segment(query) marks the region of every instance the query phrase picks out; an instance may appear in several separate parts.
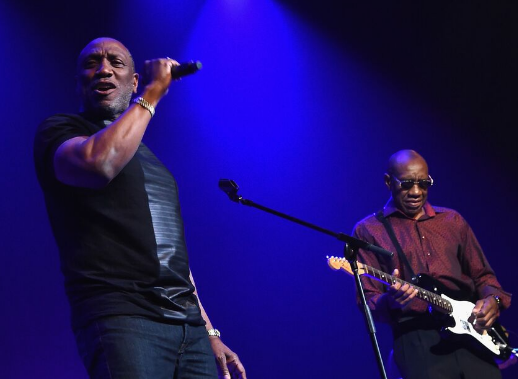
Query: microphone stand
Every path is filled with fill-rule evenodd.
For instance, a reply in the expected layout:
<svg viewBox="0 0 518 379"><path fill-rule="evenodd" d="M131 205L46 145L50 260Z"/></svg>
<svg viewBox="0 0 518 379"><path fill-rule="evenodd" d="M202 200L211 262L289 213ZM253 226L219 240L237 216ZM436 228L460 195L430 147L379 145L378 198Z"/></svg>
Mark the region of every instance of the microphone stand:
<svg viewBox="0 0 518 379"><path fill-rule="evenodd" d="M260 205L237 194L239 187L233 180L225 179L219 179L219 188L227 194L232 201L255 208L323 233L334 237L341 241L345 242L344 251L345 258L350 262L354 275L356 286L359 294L363 312L370 337L371 343L375 354L381 379L387 379L387 375L385 370L376 335L376 330L370 309L367 304L363 287L358 270L357 259L357 252L359 248L381 255L392 257L393 253L379 247L340 232L338 233L329 230L264 206Z"/></svg>

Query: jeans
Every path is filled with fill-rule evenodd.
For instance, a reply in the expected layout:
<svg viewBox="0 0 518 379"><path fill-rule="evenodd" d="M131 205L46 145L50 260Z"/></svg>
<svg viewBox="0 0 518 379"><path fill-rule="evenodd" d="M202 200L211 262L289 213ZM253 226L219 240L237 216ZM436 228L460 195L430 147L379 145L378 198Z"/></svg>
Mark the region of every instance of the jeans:
<svg viewBox="0 0 518 379"><path fill-rule="evenodd" d="M199 379L206 378L217 379L216 363L211 349L205 326L175 325L162 323L139 317L127 316L113 316L99 319L90 323L87 327L77 330L75 334L79 353L91 379Z"/></svg>

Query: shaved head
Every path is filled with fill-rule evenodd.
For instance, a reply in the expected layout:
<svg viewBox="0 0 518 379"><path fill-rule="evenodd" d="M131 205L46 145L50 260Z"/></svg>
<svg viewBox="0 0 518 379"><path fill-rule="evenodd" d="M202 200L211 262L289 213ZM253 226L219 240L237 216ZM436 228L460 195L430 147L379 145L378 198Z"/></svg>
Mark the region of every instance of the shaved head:
<svg viewBox="0 0 518 379"><path fill-rule="evenodd" d="M408 162L415 160L420 161L427 166L426 162L422 156L414 150L401 150L395 153L389 158L387 166L387 173L392 175L396 173L401 166L408 164Z"/></svg>
<svg viewBox="0 0 518 379"><path fill-rule="evenodd" d="M428 171L428 166L424 158L414 150L400 150L392 155L389 159L385 176L385 183L391 194L396 207L405 215L410 218L417 219L424 214L423 208L427 200L428 192L428 187L424 188L418 181L430 179ZM411 188L401 186L403 181L407 182L410 181Z"/></svg>
<svg viewBox="0 0 518 379"><path fill-rule="evenodd" d="M138 76L135 72L134 62L128 49L120 42L112 38L103 37L95 39L86 45L78 57L76 81L77 89L81 102L81 109L93 119L106 120L114 120L118 117L128 108L133 94L137 92L138 82Z"/></svg>
<svg viewBox="0 0 518 379"><path fill-rule="evenodd" d="M128 48L121 42L113 38L109 37L99 37L89 42L83 49L80 53L77 59L77 70L79 71L80 68L85 56L89 51L91 47L100 44L104 42L109 42L120 45L120 46L127 54L129 58L132 71L135 73L135 64L132 56Z"/></svg>

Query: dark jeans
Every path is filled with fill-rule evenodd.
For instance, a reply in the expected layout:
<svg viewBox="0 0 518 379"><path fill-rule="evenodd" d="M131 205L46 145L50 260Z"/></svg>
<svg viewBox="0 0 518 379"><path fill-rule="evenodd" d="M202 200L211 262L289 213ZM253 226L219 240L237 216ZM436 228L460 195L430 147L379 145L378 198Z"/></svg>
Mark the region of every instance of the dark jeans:
<svg viewBox="0 0 518 379"><path fill-rule="evenodd" d="M90 323L87 327L77 330L75 334L79 352L90 378L101 379L168 379L217 378L217 369L206 331L205 326L176 325L164 324L140 317L122 316L115 316L100 319Z"/></svg>
<svg viewBox="0 0 518 379"><path fill-rule="evenodd" d="M443 339L437 330L414 330L396 337L394 343L394 359L404 379L498 379L502 377L500 371L492 359L491 355L481 350L472 349L462 341L448 340Z"/></svg>

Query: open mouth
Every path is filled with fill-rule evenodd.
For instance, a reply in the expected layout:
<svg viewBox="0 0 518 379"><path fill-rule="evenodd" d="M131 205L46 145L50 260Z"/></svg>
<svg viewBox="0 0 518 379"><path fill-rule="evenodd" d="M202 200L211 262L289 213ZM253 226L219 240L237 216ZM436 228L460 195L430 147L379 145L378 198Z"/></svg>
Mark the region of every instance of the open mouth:
<svg viewBox="0 0 518 379"><path fill-rule="evenodd" d="M97 82L93 87L94 92L95 92L102 95L106 95L112 92L112 90L116 88L116 87L113 83L109 82Z"/></svg>

